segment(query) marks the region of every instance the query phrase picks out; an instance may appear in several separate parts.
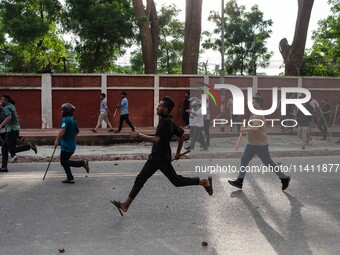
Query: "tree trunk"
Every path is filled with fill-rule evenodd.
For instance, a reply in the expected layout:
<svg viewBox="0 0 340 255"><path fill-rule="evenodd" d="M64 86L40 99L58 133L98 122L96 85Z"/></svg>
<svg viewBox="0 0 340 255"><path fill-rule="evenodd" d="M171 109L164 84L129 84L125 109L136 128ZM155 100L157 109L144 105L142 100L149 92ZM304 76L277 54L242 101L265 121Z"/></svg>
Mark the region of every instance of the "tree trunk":
<svg viewBox="0 0 340 255"><path fill-rule="evenodd" d="M182 66L182 70L183 74L197 74L198 68L199 48L200 44L201 28L202 4L202 0L186 0L186 13L185 28L184 45Z"/></svg>
<svg viewBox="0 0 340 255"><path fill-rule="evenodd" d="M157 55L159 40L159 30L156 10L155 5L153 0L147 0L147 9L145 10L142 0L133 0L133 5L138 24L140 31L141 39L142 51L144 66L144 70L146 74L155 74L157 71Z"/></svg>
<svg viewBox="0 0 340 255"><path fill-rule="evenodd" d="M289 45L286 38L282 39L279 44L281 54L283 57L285 65L285 76L297 76L300 74L300 70L304 53L308 30L309 22L314 0L298 0L298 12L296 24L294 38L292 44L293 45Z"/></svg>

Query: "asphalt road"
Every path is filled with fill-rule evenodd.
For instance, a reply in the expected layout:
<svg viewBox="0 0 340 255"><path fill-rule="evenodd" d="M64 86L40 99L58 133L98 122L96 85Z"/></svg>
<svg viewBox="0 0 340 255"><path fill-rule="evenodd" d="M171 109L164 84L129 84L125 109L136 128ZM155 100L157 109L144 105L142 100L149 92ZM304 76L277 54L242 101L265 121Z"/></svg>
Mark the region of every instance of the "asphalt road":
<svg viewBox="0 0 340 255"><path fill-rule="evenodd" d="M337 172L328 165L328 172L317 171L317 164L340 164L339 157L277 158L285 165L314 165L315 172L298 171L290 173L292 180L287 192L281 192L281 184L274 173L263 174L259 173L247 174L242 192L227 184L228 179L236 177L236 173L213 173L214 195L210 198L202 187L176 188L159 172L148 181L126 214L122 218L109 201L113 197L123 201L130 191L136 175L143 165L145 161L92 162L90 176L86 179L84 169L72 169L77 182L73 185L60 183L66 177L59 163L52 163L46 179L42 179L47 163L12 164L9 173L0 173L0 255L47 255L59 254L58 249L65 248L65 254L97 255L115 254L163 254L208 254L277 254L282 255L299 254L340 254L340 188L340 166ZM173 164L180 175L207 177L207 173L195 173L195 166L212 165L224 165L239 166L239 160L181 160ZM207 247L202 247L202 241L209 242ZM254 160L253 165L259 164L259 160Z"/></svg>

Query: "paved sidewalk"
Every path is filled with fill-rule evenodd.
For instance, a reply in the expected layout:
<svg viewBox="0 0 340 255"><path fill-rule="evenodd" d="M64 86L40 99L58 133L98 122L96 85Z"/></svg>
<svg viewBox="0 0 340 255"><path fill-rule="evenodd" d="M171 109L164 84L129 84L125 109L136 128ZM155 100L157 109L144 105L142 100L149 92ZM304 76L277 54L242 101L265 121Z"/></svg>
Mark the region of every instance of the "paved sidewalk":
<svg viewBox="0 0 340 255"><path fill-rule="evenodd" d="M320 140L320 137L313 137L313 144L305 149L301 149L301 140L295 135L269 135L269 149L273 157L294 157L333 156L340 155L340 143L331 142ZM75 154L76 157L85 158L94 161L137 160L145 160L150 153L152 144L148 142L132 142L128 143L117 143L106 146L96 146L78 145ZM222 137L212 138L210 146L208 151L200 151L199 144L196 147L190 154L185 156L185 158L203 158L207 159L216 158L240 158L243 151L247 143L247 139L243 138L238 151L235 150L235 145L238 139L237 135L232 137ZM43 145L38 147L38 155L31 151L25 152L18 154L19 158L18 162L47 162L52 154L53 150L52 145ZM171 143L173 154L176 150L177 146L177 141ZM59 148L54 157L54 161L59 161ZM188 141L183 147L190 146ZM182 151L186 150L183 148Z"/></svg>

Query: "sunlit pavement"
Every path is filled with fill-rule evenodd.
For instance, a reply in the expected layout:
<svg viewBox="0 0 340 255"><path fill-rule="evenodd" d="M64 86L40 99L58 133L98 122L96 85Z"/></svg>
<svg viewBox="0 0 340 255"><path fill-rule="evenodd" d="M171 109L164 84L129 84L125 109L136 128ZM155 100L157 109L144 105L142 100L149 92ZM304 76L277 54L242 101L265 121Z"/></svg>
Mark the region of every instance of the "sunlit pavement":
<svg viewBox="0 0 340 255"><path fill-rule="evenodd" d="M295 158L275 159L282 161L284 165L311 165L329 164L327 172L298 171L290 173L292 179L287 192L281 192L281 184L274 173L263 174L259 173L247 174L242 192L226 183L228 179L236 177L237 173L213 173L214 194L210 198L202 187L192 187L176 188L159 172L148 181L130 208L129 212L122 217L109 201L113 198L124 200L128 194L136 176L143 165L144 161L91 162L91 174L86 179L84 169L73 169L76 181L74 185L60 183L66 177L59 163L52 163L45 182L42 178L47 167L47 163L12 164L10 173L0 173L0 255L38 255L59 254L58 249L63 248L66 254L212 254L340 254L339 236L340 230L339 169L330 171L330 164L340 164L338 157L315 157L313 158ZM209 173L195 173L195 166L212 165L228 165L239 166L239 159L214 160L181 160L173 163L180 175L207 177ZM259 160L254 160L252 165L260 165ZM209 244L205 247L201 246L203 241Z"/></svg>

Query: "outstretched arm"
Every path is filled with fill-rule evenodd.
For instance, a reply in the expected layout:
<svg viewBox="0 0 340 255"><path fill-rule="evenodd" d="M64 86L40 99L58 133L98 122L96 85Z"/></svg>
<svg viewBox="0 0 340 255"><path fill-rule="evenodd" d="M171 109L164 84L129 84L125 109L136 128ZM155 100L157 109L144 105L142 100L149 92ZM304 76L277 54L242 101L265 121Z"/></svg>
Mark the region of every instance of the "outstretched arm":
<svg viewBox="0 0 340 255"><path fill-rule="evenodd" d="M158 143L160 139L160 137L158 136L151 136L144 134L141 133L137 131L134 131L130 133L130 137L133 138L139 138L143 140L148 141L152 143Z"/></svg>

